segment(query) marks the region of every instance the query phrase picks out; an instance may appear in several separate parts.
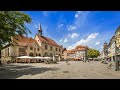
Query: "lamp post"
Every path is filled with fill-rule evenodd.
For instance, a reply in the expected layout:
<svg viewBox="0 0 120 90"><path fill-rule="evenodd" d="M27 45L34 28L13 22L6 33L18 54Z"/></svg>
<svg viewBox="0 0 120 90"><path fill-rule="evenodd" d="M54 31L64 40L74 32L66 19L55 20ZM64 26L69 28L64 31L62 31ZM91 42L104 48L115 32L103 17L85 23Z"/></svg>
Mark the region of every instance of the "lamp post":
<svg viewBox="0 0 120 90"><path fill-rule="evenodd" d="M116 41L116 37L115 39L115 71L118 71L118 63L117 56L117 52Z"/></svg>

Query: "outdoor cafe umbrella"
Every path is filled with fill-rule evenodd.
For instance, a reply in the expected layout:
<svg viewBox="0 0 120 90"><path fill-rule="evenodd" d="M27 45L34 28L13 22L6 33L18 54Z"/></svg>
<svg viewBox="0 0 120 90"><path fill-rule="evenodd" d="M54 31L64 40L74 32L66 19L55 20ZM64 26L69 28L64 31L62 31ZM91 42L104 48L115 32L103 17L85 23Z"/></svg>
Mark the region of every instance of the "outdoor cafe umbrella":
<svg viewBox="0 0 120 90"><path fill-rule="evenodd" d="M49 57L42 57L45 59L52 59Z"/></svg>
<svg viewBox="0 0 120 90"><path fill-rule="evenodd" d="M53 61L55 61L55 58L53 54Z"/></svg>
<svg viewBox="0 0 120 90"><path fill-rule="evenodd" d="M21 58L28 59L26 58L31 59L34 57L26 56L21 56L16 58Z"/></svg>
<svg viewBox="0 0 120 90"><path fill-rule="evenodd" d="M21 56L16 58L25 59L25 60L28 59L33 59L33 57L27 56Z"/></svg>
<svg viewBox="0 0 120 90"><path fill-rule="evenodd" d="M36 59L44 59L44 57L40 57L39 56L35 57L32 58Z"/></svg>
<svg viewBox="0 0 120 90"><path fill-rule="evenodd" d="M60 60L60 55L59 57L59 62Z"/></svg>

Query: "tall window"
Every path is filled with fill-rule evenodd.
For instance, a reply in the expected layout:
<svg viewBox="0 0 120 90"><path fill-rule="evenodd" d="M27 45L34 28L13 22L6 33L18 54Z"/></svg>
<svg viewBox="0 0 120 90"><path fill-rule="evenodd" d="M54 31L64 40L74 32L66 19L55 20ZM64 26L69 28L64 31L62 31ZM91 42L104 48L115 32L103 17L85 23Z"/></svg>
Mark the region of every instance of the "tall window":
<svg viewBox="0 0 120 90"><path fill-rule="evenodd" d="M30 50L33 50L33 48L34 47L30 46Z"/></svg>
<svg viewBox="0 0 120 90"><path fill-rule="evenodd" d="M45 49L47 49L47 45L45 45Z"/></svg>
<svg viewBox="0 0 120 90"><path fill-rule="evenodd" d="M8 57L9 55L9 47L8 49Z"/></svg>
<svg viewBox="0 0 120 90"><path fill-rule="evenodd" d="M26 49L24 48L19 48L19 56L24 56L26 52Z"/></svg>
<svg viewBox="0 0 120 90"><path fill-rule="evenodd" d="M39 52L39 47L38 50Z"/></svg>
<svg viewBox="0 0 120 90"><path fill-rule="evenodd" d="M57 52L57 47L56 50Z"/></svg>
<svg viewBox="0 0 120 90"><path fill-rule="evenodd" d="M52 46L50 46L50 50L52 50Z"/></svg>
<svg viewBox="0 0 120 90"><path fill-rule="evenodd" d="M60 53L60 49L59 47L59 51Z"/></svg>
<svg viewBox="0 0 120 90"><path fill-rule="evenodd" d="M45 53L45 57L46 56L49 54Z"/></svg>

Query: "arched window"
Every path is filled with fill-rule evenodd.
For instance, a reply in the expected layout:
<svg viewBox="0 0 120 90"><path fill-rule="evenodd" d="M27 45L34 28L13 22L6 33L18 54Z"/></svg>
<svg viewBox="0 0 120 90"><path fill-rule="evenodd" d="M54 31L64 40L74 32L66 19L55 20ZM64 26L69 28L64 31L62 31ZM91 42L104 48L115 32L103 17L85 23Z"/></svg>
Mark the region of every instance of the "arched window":
<svg viewBox="0 0 120 90"><path fill-rule="evenodd" d="M40 56L41 56L40 52L39 55Z"/></svg>
<svg viewBox="0 0 120 90"><path fill-rule="evenodd" d="M33 53L30 53L29 56L33 56Z"/></svg>
<svg viewBox="0 0 120 90"><path fill-rule="evenodd" d="M33 50L33 48L34 47L30 46L30 50Z"/></svg>
<svg viewBox="0 0 120 90"><path fill-rule="evenodd" d="M36 52L36 56L39 56L37 54Z"/></svg>

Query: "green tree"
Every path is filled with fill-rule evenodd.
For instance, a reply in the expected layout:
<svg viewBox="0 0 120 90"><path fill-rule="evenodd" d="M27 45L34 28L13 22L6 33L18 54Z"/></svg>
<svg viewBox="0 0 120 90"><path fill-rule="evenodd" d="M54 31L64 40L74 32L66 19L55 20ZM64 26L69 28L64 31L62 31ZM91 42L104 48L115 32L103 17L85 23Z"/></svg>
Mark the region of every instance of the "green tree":
<svg viewBox="0 0 120 90"><path fill-rule="evenodd" d="M89 49L87 53L88 58L97 58L100 54L101 53L97 50L93 49Z"/></svg>
<svg viewBox="0 0 120 90"><path fill-rule="evenodd" d="M32 33L30 31L26 26L27 23L31 23L32 19L26 14L22 13L24 12L16 11L0 11L0 49L1 51L2 47L5 43L9 43L11 40L11 36L14 36L15 34L26 35L29 33Z"/></svg>

